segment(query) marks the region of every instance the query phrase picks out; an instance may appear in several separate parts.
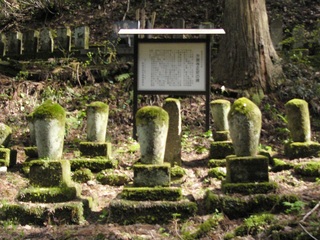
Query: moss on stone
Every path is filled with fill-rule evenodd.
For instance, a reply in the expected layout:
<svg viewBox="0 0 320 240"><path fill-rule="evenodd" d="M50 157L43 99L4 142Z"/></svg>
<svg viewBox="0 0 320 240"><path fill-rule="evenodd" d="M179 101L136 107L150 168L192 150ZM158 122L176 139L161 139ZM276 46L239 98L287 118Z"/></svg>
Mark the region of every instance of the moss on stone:
<svg viewBox="0 0 320 240"><path fill-rule="evenodd" d="M310 177L315 177L319 178L320 176L320 162L307 162L305 163L301 163L297 165L294 166L294 169L295 173L299 174L303 176Z"/></svg>
<svg viewBox="0 0 320 240"><path fill-rule="evenodd" d="M122 192L121 194L121 198L123 199L137 201L178 201L182 199L182 192L181 188L165 187L125 187Z"/></svg>
<svg viewBox="0 0 320 240"><path fill-rule="evenodd" d="M316 142L308 141L310 142L293 142L285 144L285 146L284 151L286 156L291 159L300 158L302 158L314 156L318 156L320 152L320 143Z"/></svg>
<svg viewBox="0 0 320 240"><path fill-rule="evenodd" d="M167 98L166 97L165 102L173 102L177 104L181 104L180 103L179 99L173 98Z"/></svg>
<svg viewBox="0 0 320 240"><path fill-rule="evenodd" d="M239 114L248 116L253 117L255 117L255 114L257 106L251 101L247 98L243 97L238 99L232 104L231 109L229 115L231 116L234 114Z"/></svg>
<svg viewBox="0 0 320 240"><path fill-rule="evenodd" d="M90 103L87 107L90 108L94 109L97 112L107 113L109 112L109 108L108 104L98 101Z"/></svg>
<svg viewBox="0 0 320 240"><path fill-rule="evenodd" d="M226 167L226 159L210 159L208 163L208 167L210 168L221 167Z"/></svg>
<svg viewBox="0 0 320 240"><path fill-rule="evenodd" d="M11 140L12 130L10 127L3 123L0 123L0 146L8 147L10 140Z"/></svg>
<svg viewBox="0 0 320 240"><path fill-rule="evenodd" d="M157 125L159 125L168 124L169 118L168 113L160 107L154 106L146 106L139 109L136 114L136 125L145 125L150 123L148 122L153 122Z"/></svg>
<svg viewBox="0 0 320 240"><path fill-rule="evenodd" d="M226 175L226 174L221 167L217 167L209 169L208 173L208 177L220 179L218 180L222 180L225 179Z"/></svg>
<svg viewBox="0 0 320 240"><path fill-rule="evenodd" d="M288 128L290 131L291 136L294 142L307 142L311 140L311 130L309 112L308 104L305 100L301 99L292 99L285 104L286 113L288 122Z"/></svg>
<svg viewBox="0 0 320 240"><path fill-rule="evenodd" d="M158 224L167 223L174 219L178 217L182 221L196 214L197 209L197 205L196 203L185 200L174 202L176 201L140 201L118 200L113 200L110 204L110 221L125 225L137 223L141 223Z"/></svg>
<svg viewBox="0 0 320 240"><path fill-rule="evenodd" d="M17 224L26 225L39 225L41 226L49 224L53 225L68 224L80 224L84 223L84 218L83 214L84 210L84 204L80 201L76 202L72 202L51 204L42 205L36 204L15 204L9 203L3 204L0 208L0 220L11 221Z"/></svg>
<svg viewBox="0 0 320 240"><path fill-rule="evenodd" d="M115 186L121 186L126 184L130 182L131 180L129 176L123 173L115 173L114 170L108 169L107 169L98 173L96 177L97 181L98 181L102 184L105 184Z"/></svg>
<svg viewBox="0 0 320 240"><path fill-rule="evenodd" d="M98 142L80 142L79 151L80 149L81 156L88 157L97 157L101 156L102 157L106 157L111 158L111 143L109 142L102 142L104 143Z"/></svg>
<svg viewBox="0 0 320 240"><path fill-rule="evenodd" d="M69 160L71 165L71 170L74 171L75 171L82 168L87 168L91 170L92 172L96 173L106 169L109 169L114 168L118 165L118 161L112 159L100 157L97 157L93 158L83 158L73 159Z"/></svg>
<svg viewBox="0 0 320 240"><path fill-rule="evenodd" d="M293 167L293 165L282 160L277 158L273 158L271 162L272 167L271 171L276 172L282 171L285 170L292 169Z"/></svg>
<svg viewBox="0 0 320 240"><path fill-rule="evenodd" d="M186 172L185 169L180 166L176 165L172 167L171 166L170 172L172 181L173 180L174 180L182 178L184 175L185 177Z"/></svg>
<svg viewBox="0 0 320 240"><path fill-rule="evenodd" d="M222 191L227 194L239 193L242 194L246 195L255 194L261 194L274 193L278 189L278 185L276 183L272 182L267 182L247 183L230 183L223 181L222 184Z"/></svg>
<svg viewBox="0 0 320 240"><path fill-rule="evenodd" d="M6 148L0 148L0 166L4 166L9 167L10 165L10 149Z"/></svg>
<svg viewBox="0 0 320 240"><path fill-rule="evenodd" d="M72 181L71 180L70 162L67 160L61 160L57 161L53 160L34 160L30 162L30 169L29 173L30 185L38 187L58 187L64 185L70 185Z"/></svg>
<svg viewBox="0 0 320 240"><path fill-rule="evenodd" d="M57 103L55 103L51 100L48 100L34 110L33 115L33 119L57 119L61 124L65 124L66 114L65 110Z"/></svg>
<svg viewBox="0 0 320 240"><path fill-rule="evenodd" d="M212 141L210 145L210 150L209 157L211 158L218 159L222 159L226 158L226 156L235 154L234 153L234 149L231 141Z"/></svg>
<svg viewBox="0 0 320 240"><path fill-rule="evenodd" d="M49 187L45 188L41 187L42 188L36 187L32 187L24 189L19 192L18 200L26 202L35 202L48 203L65 202L73 200L75 200L80 193L79 190L80 190L76 185L72 187L63 186L59 187Z"/></svg>
<svg viewBox="0 0 320 240"><path fill-rule="evenodd" d="M234 155L229 155L226 160L227 174L226 180L230 183L251 182L268 182L269 179L268 174L268 158L264 156L258 155L253 157L247 156L249 157L238 157Z"/></svg>
<svg viewBox="0 0 320 240"><path fill-rule="evenodd" d="M33 147L35 146L31 147L26 147L25 146L24 151L27 157L32 158L38 158L38 152L37 147Z"/></svg>
<svg viewBox="0 0 320 240"><path fill-rule="evenodd" d="M86 168L82 168L77 170L73 173L72 178L72 180L76 182L83 183L87 182L88 181L93 179L94 177L94 176L90 169Z"/></svg>
<svg viewBox="0 0 320 240"><path fill-rule="evenodd" d="M165 163L157 165L153 164L136 164L133 166L134 174L134 185L137 187L146 187L165 186L169 186L170 184L171 179L170 170L170 163Z"/></svg>
<svg viewBox="0 0 320 240"><path fill-rule="evenodd" d="M294 203L300 199L295 195L266 194L259 194L243 196L218 195L209 190L207 190L204 197L205 211L208 214L216 212L217 209L227 215L230 219L234 219L246 217L252 214L262 212L269 212L273 213L284 212L289 208L283 204L286 202Z"/></svg>
<svg viewBox="0 0 320 240"><path fill-rule="evenodd" d="M229 141L230 139L230 132L228 131L217 131L213 132L213 139L216 141Z"/></svg>

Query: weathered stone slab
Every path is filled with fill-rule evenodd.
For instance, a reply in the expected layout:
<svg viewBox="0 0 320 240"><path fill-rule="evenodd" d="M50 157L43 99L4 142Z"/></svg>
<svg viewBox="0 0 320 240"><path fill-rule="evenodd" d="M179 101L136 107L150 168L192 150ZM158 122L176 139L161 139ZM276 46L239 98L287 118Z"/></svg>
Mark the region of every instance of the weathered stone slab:
<svg viewBox="0 0 320 240"><path fill-rule="evenodd" d="M71 51L71 29L68 27L64 27L66 28L59 28L57 29L56 46L59 49L57 50L69 52Z"/></svg>
<svg viewBox="0 0 320 240"><path fill-rule="evenodd" d="M75 28L74 35L75 33L75 48L78 49L89 49L89 38L90 30L88 26L83 26Z"/></svg>
<svg viewBox="0 0 320 240"><path fill-rule="evenodd" d="M165 100L163 107L163 108L169 115L169 126L166 144L165 152L164 161L167 162L171 163L171 167L172 166L176 165L181 166L181 120L180 101L177 99L169 98Z"/></svg>
<svg viewBox="0 0 320 240"><path fill-rule="evenodd" d="M165 187L170 185L171 178L170 171L170 165L169 163L166 163L157 165L153 164L136 164L133 166L134 176L134 186L137 187L152 187L161 186Z"/></svg>
<svg viewBox="0 0 320 240"><path fill-rule="evenodd" d="M31 30L30 30L23 33L23 54L31 57L35 57L35 56L38 51L39 47L39 38L40 34L39 31Z"/></svg>
<svg viewBox="0 0 320 240"><path fill-rule="evenodd" d="M39 52L48 53L52 53L54 50L54 41L52 31L53 30L45 28L40 31L39 42Z"/></svg>
<svg viewBox="0 0 320 240"><path fill-rule="evenodd" d="M20 56L22 53L22 38L23 36L21 32L9 32L7 35L7 45L8 47L6 55L9 56Z"/></svg>
<svg viewBox="0 0 320 240"><path fill-rule="evenodd" d="M269 182L268 171L268 158L264 156L260 155L243 157L240 157L233 155L226 157L226 163L227 171L226 182L231 183L235 183L258 182Z"/></svg>

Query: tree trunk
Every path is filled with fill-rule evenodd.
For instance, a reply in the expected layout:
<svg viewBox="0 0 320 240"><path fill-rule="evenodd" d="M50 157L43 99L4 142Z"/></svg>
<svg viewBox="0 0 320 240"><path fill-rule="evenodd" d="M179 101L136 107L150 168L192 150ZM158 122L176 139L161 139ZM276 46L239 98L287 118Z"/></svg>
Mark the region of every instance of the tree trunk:
<svg viewBox="0 0 320 240"><path fill-rule="evenodd" d="M270 37L268 19L265 0L225 0L224 21L223 27L227 33L221 39L218 56L213 67L213 72L217 82L227 87L245 90L250 90L250 93L259 92L267 93L275 89L277 81L282 75L282 69L279 63L279 58L274 48Z"/></svg>

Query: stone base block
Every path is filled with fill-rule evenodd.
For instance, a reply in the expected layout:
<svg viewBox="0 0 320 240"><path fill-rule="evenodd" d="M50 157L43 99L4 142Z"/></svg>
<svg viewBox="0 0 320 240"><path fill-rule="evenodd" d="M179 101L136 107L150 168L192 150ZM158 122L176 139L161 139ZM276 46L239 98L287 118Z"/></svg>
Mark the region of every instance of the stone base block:
<svg viewBox="0 0 320 240"><path fill-rule="evenodd" d="M207 190L204 199L206 209L205 210L205 214L211 214L217 211L222 212L231 219L245 218L253 214L265 212L270 212L274 213L283 212L290 208L290 205L284 205L284 202L294 203L301 200L295 195L291 194L292 195L268 194L257 194L245 196L234 195L226 195L216 194L210 190Z"/></svg>
<svg viewBox="0 0 320 240"><path fill-rule="evenodd" d="M70 162L67 160L34 160L29 162L30 169L29 172L30 185L38 187L52 187L69 186L72 182L71 177L71 173Z"/></svg>
<svg viewBox="0 0 320 240"><path fill-rule="evenodd" d="M171 187L157 187L153 188L149 187L124 187L124 188L120 196L122 200L123 199L137 201L176 201L181 200L182 196L182 192L181 188Z"/></svg>
<svg viewBox="0 0 320 240"><path fill-rule="evenodd" d="M21 190L18 197L19 200L25 202L33 202L48 203L65 202L74 200L78 197L79 197L81 192L80 187L81 186L75 185L71 187L48 187L44 188L36 187L32 187Z"/></svg>
<svg viewBox="0 0 320 240"><path fill-rule="evenodd" d="M320 143L316 142L293 142L285 145L284 152L287 157L291 159L300 158L310 157L314 156L318 156L320 152Z"/></svg>
<svg viewBox="0 0 320 240"><path fill-rule="evenodd" d="M208 163L208 167L210 168L221 167L226 167L226 159L210 159Z"/></svg>
<svg viewBox="0 0 320 240"><path fill-rule="evenodd" d="M0 220L7 221L12 221L17 224L26 225L39 225L41 226L49 224L53 225L70 224L85 224L85 217L91 210L89 206L89 201L86 199L81 200L63 203L48 204L44 204L20 203L4 203L0 208Z"/></svg>
<svg viewBox="0 0 320 240"><path fill-rule="evenodd" d="M97 142L81 142L79 148L81 156L88 157L106 157L109 159L111 159L112 155L111 148L111 143L109 142L105 142L101 143Z"/></svg>
<svg viewBox="0 0 320 240"><path fill-rule="evenodd" d="M32 146L34 147L25 147L24 149L25 155L29 158L33 159L37 159L38 157L38 151L36 146Z"/></svg>
<svg viewBox="0 0 320 240"><path fill-rule="evenodd" d="M6 148L0 148L0 166L4 166L9 167L10 163L10 149Z"/></svg>
<svg viewBox="0 0 320 240"><path fill-rule="evenodd" d="M266 182L246 183L228 183L224 181L223 180L221 186L223 193L228 194L239 193L245 195L258 194L262 194L273 193L277 190L278 186L276 183L270 182Z"/></svg>
<svg viewBox="0 0 320 240"><path fill-rule="evenodd" d="M230 135L229 131L216 131L214 132L213 133L213 139L216 141L230 141Z"/></svg>
<svg viewBox="0 0 320 240"><path fill-rule="evenodd" d="M226 163L227 171L226 182L231 183L244 183L267 182L269 181L268 174L268 157L263 156L259 155L252 157L251 156L245 157L240 157L233 155L231 155L226 158Z"/></svg>
<svg viewBox="0 0 320 240"><path fill-rule="evenodd" d="M211 143L209 157L215 159L222 159L226 158L226 156L234 154L234 151L233 146L231 141L215 141Z"/></svg>
<svg viewBox="0 0 320 240"><path fill-rule="evenodd" d="M197 205L195 202L191 202L187 200L183 200L175 202L171 201L132 201L119 199L115 199L110 204L110 218L112 222L114 222L125 225L137 223L143 223L154 224L167 223L174 218L178 218L182 220L186 219L196 214L197 210Z"/></svg>
<svg viewBox="0 0 320 240"><path fill-rule="evenodd" d="M170 171L170 163L165 163L163 164L156 165L152 164L136 164L133 166L134 176L134 186L137 187L152 187L161 186L165 187L170 185L171 178Z"/></svg>
<svg viewBox="0 0 320 240"><path fill-rule="evenodd" d="M93 172L99 172L106 169L116 168L118 164L119 163L115 160L106 158L80 158L78 159L74 159L70 160L71 168L72 172L73 171L83 168L87 168L91 170Z"/></svg>

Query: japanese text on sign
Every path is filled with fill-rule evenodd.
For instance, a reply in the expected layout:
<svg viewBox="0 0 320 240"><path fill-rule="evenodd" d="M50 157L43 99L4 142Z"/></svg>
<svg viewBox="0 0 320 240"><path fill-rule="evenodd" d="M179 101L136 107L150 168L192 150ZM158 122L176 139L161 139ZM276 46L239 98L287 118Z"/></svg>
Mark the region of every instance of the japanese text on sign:
<svg viewBox="0 0 320 240"><path fill-rule="evenodd" d="M206 56L205 51L206 47L205 43L199 43L140 43L138 53L138 90L143 91L205 91L206 75Z"/></svg>

